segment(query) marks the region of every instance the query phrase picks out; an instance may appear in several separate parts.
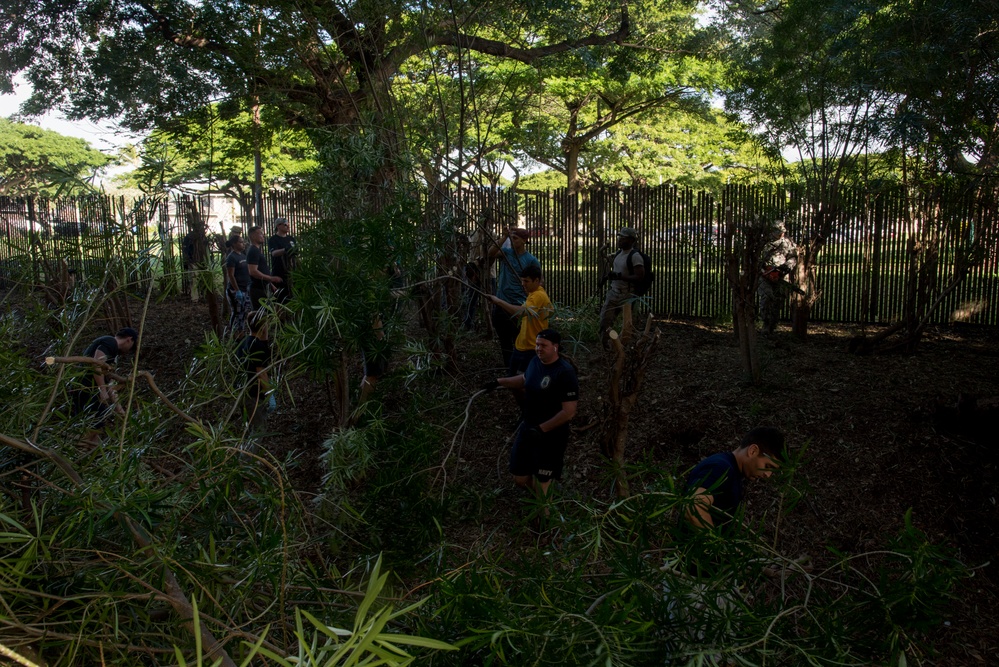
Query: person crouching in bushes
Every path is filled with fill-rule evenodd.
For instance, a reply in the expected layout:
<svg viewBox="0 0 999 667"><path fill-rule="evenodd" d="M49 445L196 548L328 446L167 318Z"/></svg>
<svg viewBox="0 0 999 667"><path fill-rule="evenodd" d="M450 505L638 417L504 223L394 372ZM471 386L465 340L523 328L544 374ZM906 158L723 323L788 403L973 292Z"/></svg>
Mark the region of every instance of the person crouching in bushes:
<svg viewBox="0 0 999 667"><path fill-rule="evenodd" d="M268 415L274 408L275 400L270 386L269 371L272 361L272 351L268 336L267 321L263 310L252 313L248 319L250 335L243 339L236 353L240 365L246 373L246 382L242 397L242 411L248 427L248 434L245 448L252 452L256 447L255 439L265 428Z"/></svg>

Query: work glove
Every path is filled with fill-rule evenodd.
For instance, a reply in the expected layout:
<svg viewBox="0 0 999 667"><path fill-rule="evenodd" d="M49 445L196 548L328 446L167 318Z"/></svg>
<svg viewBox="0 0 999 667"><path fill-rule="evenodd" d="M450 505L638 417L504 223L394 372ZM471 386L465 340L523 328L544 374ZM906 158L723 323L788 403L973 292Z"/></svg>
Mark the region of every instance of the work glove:
<svg viewBox="0 0 999 667"><path fill-rule="evenodd" d="M497 379L492 379L485 382L481 385L481 390L486 391L492 391L500 387L500 384Z"/></svg>
<svg viewBox="0 0 999 667"><path fill-rule="evenodd" d="M237 301L243 301L245 297L245 293L241 291L236 291L235 293L235 297Z"/></svg>
<svg viewBox="0 0 999 667"><path fill-rule="evenodd" d="M268 400L268 405L267 410L268 414L275 412L277 408L276 397L274 393L271 393Z"/></svg>

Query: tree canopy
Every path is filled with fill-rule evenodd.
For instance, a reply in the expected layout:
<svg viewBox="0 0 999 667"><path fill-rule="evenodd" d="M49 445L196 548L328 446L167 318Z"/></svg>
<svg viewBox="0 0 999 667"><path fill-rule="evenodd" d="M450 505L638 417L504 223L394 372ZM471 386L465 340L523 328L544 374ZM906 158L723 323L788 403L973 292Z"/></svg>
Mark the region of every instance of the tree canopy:
<svg viewBox="0 0 999 667"><path fill-rule="evenodd" d="M175 120L152 132L141 144L139 168L125 176L125 180L145 191L199 185L236 197L246 209L251 206L254 182L254 150L259 141L263 184L266 189L300 187L316 165L315 152L304 130L288 127L281 116L270 109L263 109L260 126L255 125L251 112L243 111L223 115L216 104Z"/></svg>
<svg viewBox="0 0 999 667"><path fill-rule="evenodd" d="M630 35L629 6L605 0L566 3L486 2L412 4L388 1L305 4L273 0L261 3L171 0L153 5L139 0L72 0L69 4L52 0L16 0L9 8L9 25L0 35L0 89L10 90L13 76L22 71L35 91L24 107L29 114L56 107L73 116L121 116L129 127L151 127L154 122L200 108L212 97L251 98L278 105L297 122L314 125L335 125L354 122L360 114L383 103L388 84L406 60L435 48L470 50L528 64L578 50L622 43Z"/></svg>
<svg viewBox="0 0 999 667"><path fill-rule="evenodd" d="M555 2L400 3L385 1L314 5L290 4L281 0L260 3L170 2L151 5L140 0L74 0L69 4L52 0L16 0L9 27L0 34L0 89L9 89L14 76L22 72L35 91L22 110L30 115L55 107L72 117L118 117L130 128L154 128L220 101L245 107L257 103L279 110L291 125L324 128L368 127L387 148L387 155L400 155L413 139L438 156L427 163L480 164L483 154L500 146L559 168L574 186L580 150L614 125L666 105L690 108L703 103L704 92L719 84L707 34L693 20L696 4L688 0L617 3L606 0ZM433 132L422 132L421 121L441 114L405 115L411 105L397 99L398 86L415 75L434 96L421 102L438 105L448 120ZM497 84L492 102L478 98L488 78ZM537 111L558 122L538 124Z"/></svg>
<svg viewBox="0 0 999 667"><path fill-rule="evenodd" d="M0 118L0 194L12 196L41 191L51 194L70 191L80 186L80 178L93 175L96 170L110 163L110 158L92 147L84 140L70 137L35 126Z"/></svg>
<svg viewBox="0 0 999 667"><path fill-rule="evenodd" d="M726 3L724 17L739 48L735 51L741 75L731 105L747 114L777 150L789 145L797 147L803 157L824 161L865 152L896 148L909 155L922 154L944 171L994 171L999 152L999 10L994 3L985 1L921 3L898 0L823 2L793 0L760 12L741 3Z"/></svg>

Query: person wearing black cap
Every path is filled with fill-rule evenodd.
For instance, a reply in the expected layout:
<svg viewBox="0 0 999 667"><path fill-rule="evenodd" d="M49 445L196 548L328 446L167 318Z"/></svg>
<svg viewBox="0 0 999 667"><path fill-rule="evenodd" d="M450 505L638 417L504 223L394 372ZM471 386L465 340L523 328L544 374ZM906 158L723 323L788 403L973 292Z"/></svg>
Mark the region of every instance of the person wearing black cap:
<svg viewBox="0 0 999 667"><path fill-rule="evenodd" d="M536 335L536 354L523 374L511 377L498 378L485 383L483 389L490 390L500 387L525 390L525 399L522 405L522 420L511 452L510 470L517 485L531 489L541 498L545 498L552 479L561 479L570 430L569 423L577 412L579 386L575 368L559 354L561 335L553 329L544 329Z"/></svg>
<svg viewBox="0 0 999 667"><path fill-rule="evenodd" d="M115 413L124 414L124 410L117 404L115 391L106 383L103 368L95 365L83 379L80 385L68 391L72 402L72 412L73 416L86 415L90 427L83 441L97 445L101 431L106 427ZM139 335L137 330L131 327L124 327L113 336L103 336L92 341L82 355L107 364L114 364L118 355L132 351L136 346Z"/></svg>
<svg viewBox="0 0 999 667"><path fill-rule="evenodd" d="M600 312L599 325L602 342L605 349L609 347L609 331L614 325L624 303L631 298L634 290L634 284L642 280L645 275L644 259L635 247L637 243L637 234L634 229L625 227L618 231L618 251L614 257L612 269L605 277L605 281L609 280L610 286Z"/></svg>
<svg viewBox="0 0 999 667"><path fill-rule="evenodd" d="M290 276L291 271L294 267L294 257L297 246L295 237L289 234L289 225L287 219L279 216L275 221L275 234L268 239L268 248L273 266L272 275L281 278L282 283L275 293L275 297L279 303L286 303L292 295L292 284Z"/></svg>
<svg viewBox="0 0 999 667"><path fill-rule="evenodd" d="M508 229L506 235L510 245L496 243L489 249L489 256L493 258L502 256L496 290L496 297L509 304L523 304L528 298L521 282L522 273L527 266L536 265L540 271L540 264L536 257L527 251L526 246L529 241L530 235L526 229ZM498 338L505 367L510 366L517 337L520 329L517 316L510 313L494 303L491 314L491 322Z"/></svg>

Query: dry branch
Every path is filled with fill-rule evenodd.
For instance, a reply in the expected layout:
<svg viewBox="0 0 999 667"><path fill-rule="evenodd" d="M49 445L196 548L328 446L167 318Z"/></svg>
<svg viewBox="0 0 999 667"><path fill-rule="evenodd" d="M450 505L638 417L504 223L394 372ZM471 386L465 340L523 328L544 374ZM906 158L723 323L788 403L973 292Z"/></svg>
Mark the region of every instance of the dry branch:
<svg viewBox="0 0 999 667"><path fill-rule="evenodd" d="M609 334L615 353L608 380L608 402L604 413L603 426L600 442L602 454L611 460L614 469L616 494L621 498L629 496L629 487L626 474L624 453L627 441L630 416L637 403L648 365L657 348L661 333L659 329L652 330L653 318L649 313L643 331L630 341L611 330ZM624 334L632 334L630 303L624 305Z"/></svg>

